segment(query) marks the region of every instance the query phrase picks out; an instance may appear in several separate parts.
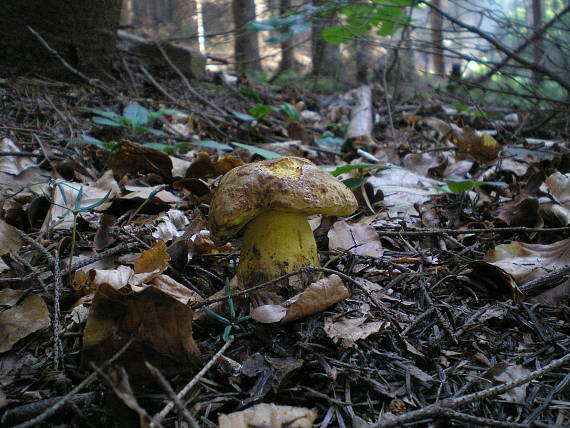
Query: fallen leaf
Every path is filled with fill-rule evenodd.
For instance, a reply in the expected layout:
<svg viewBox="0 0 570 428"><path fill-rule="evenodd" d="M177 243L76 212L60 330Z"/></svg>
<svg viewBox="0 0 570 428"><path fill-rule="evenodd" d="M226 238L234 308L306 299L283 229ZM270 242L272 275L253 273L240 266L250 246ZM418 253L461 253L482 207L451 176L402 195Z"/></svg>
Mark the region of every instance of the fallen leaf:
<svg viewBox="0 0 570 428"><path fill-rule="evenodd" d="M126 174L139 175L154 173L162 177L169 182L172 178L172 172L173 166L170 157L164 152L129 141L123 140L118 148L110 155L108 163L114 174L120 178Z"/></svg>
<svg viewBox="0 0 570 428"><path fill-rule="evenodd" d="M531 371L520 365L509 365L505 362L501 362L485 372L481 377L481 383L484 388L488 388L492 386L508 383L516 380L529 374ZM498 396L510 402L518 404L525 404L527 400L526 401L528 382L521 385L510 390Z"/></svg>
<svg viewBox="0 0 570 428"><path fill-rule="evenodd" d="M570 279L552 288L547 290L543 292L536 296L527 299L532 302L538 302L545 305L560 306L567 302L570 298Z"/></svg>
<svg viewBox="0 0 570 428"><path fill-rule="evenodd" d="M343 318L339 320L336 320L332 317L326 317L324 324L324 329L328 336L336 343L341 339L343 347L348 348L354 345L356 341L366 338L371 335L379 332L388 328L389 323L385 322L366 322L367 317L351 318Z"/></svg>
<svg viewBox="0 0 570 428"><path fill-rule="evenodd" d="M8 224L3 220L0 219L0 256L12 252L17 252L22 245L22 241L20 236L14 227Z"/></svg>
<svg viewBox="0 0 570 428"><path fill-rule="evenodd" d="M41 329L48 327L50 323L49 312L44 300L38 295L32 294L24 299L21 303L10 308L0 313L0 353L5 352L12 349L13 345L21 339Z"/></svg>
<svg viewBox="0 0 570 428"><path fill-rule="evenodd" d="M386 214L391 218L397 218L400 222L402 219L402 215L409 217L415 217L416 213L414 207L415 204L421 204L427 201L433 196L442 193L440 189L444 182L425 177L405 168L397 167L391 167L377 172L375 176L371 176L367 178L367 182L373 186L374 192L381 191L385 194L381 205L385 210Z"/></svg>
<svg viewBox="0 0 570 428"><path fill-rule="evenodd" d="M311 284L302 292L280 305L272 304L258 306L251 311L252 318L259 322L264 323L289 322L310 315L321 312L330 306L343 300L350 297L350 292L344 285L342 279L337 275L333 274L316 282Z"/></svg>
<svg viewBox="0 0 570 428"><path fill-rule="evenodd" d="M232 413L227 415L221 414L218 419L219 428L250 428L256 426L260 427L283 428L311 428L317 417L316 412L307 408L287 406L263 403L242 411Z"/></svg>
<svg viewBox="0 0 570 428"><path fill-rule="evenodd" d="M499 245L485 255L484 260L502 269L512 275L519 286L529 281L540 277L564 266L570 264L570 238L547 245L539 244L531 244L520 242Z"/></svg>
<svg viewBox="0 0 570 428"><path fill-rule="evenodd" d="M384 251L380 242L379 236L374 227L368 224L359 223L349 224L345 221L341 220L334 223L327 235L329 242L329 251L344 251L361 256L365 256L377 258L381 258Z"/></svg>
<svg viewBox="0 0 570 428"><path fill-rule="evenodd" d="M0 171L12 175L17 175L21 173L29 167L34 167L35 165L31 157L21 156L0 156ZM0 141L0 151L5 153L9 152L24 153L10 138L2 138Z"/></svg>
<svg viewBox="0 0 570 428"><path fill-rule="evenodd" d="M457 159L471 158L477 162L484 164L491 162L497 159L498 154L501 148L497 141L490 135L485 133L482 133L472 128L459 128L455 126L452 132L453 140L458 148Z"/></svg>

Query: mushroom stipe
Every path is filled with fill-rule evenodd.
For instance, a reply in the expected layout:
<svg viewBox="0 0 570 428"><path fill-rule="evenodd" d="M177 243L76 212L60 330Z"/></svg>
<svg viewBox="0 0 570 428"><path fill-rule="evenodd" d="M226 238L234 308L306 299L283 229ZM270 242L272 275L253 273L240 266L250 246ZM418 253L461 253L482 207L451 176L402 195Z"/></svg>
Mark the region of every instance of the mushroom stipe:
<svg viewBox="0 0 570 428"><path fill-rule="evenodd" d="M306 159L294 157L285 157L243 165L233 169L224 176L214 194L210 208L209 222L213 238L218 242L227 240L244 230L238 275L247 288L309 265L318 266L319 262L315 240L306 216L314 214L339 215L350 215L357 209L357 202L351 191L341 182Z"/></svg>

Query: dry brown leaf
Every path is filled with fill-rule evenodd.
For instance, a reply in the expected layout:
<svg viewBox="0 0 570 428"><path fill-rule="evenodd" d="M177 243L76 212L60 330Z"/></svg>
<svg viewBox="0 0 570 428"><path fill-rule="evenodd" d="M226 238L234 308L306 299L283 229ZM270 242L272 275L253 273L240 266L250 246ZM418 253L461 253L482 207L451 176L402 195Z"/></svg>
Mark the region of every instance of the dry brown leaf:
<svg viewBox="0 0 570 428"><path fill-rule="evenodd" d="M570 298L570 279L552 288L547 290L538 295L528 299L529 301L534 302L538 302L544 304L544 305L559 306L567 302Z"/></svg>
<svg viewBox="0 0 570 428"><path fill-rule="evenodd" d="M12 252L17 252L22 245L22 241L21 238L14 227L8 224L3 220L0 219L0 256Z"/></svg>
<svg viewBox="0 0 570 428"><path fill-rule="evenodd" d="M26 291L7 288L0 290L0 306L7 307L11 307L17 304L20 299L24 296L25 292Z"/></svg>
<svg viewBox="0 0 570 428"><path fill-rule="evenodd" d="M91 361L98 365L113 355L132 338L136 339L119 361L138 382L148 379L148 373L143 364L145 359L161 370L165 376L192 372L200 362L200 352L192 337L193 311L184 303L196 297L189 290L183 291L185 287L174 285L168 280L162 278L132 294L133 287L126 285L119 289L106 283L100 284L96 292L86 325L83 338L83 362L84 366Z"/></svg>
<svg viewBox="0 0 570 428"><path fill-rule="evenodd" d="M521 242L514 242L510 244L499 245L485 255L484 260L494 265L499 267L513 276L519 286L529 281L540 277L564 266L570 264L570 238L547 245L535 244L529 244Z"/></svg>
<svg viewBox="0 0 570 428"><path fill-rule="evenodd" d="M458 148L457 159L471 158L477 162L485 164L496 160L501 147L495 139L490 135L481 133L474 129L469 127L463 128L454 127L452 132L453 140Z"/></svg>
<svg viewBox="0 0 570 428"><path fill-rule="evenodd" d="M14 176L19 174L26 169L35 166L32 158L24 156L0 156L0 171ZM10 138L2 138L0 141L0 152L14 152L21 153L22 151Z"/></svg>
<svg viewBox="0 0 570 428"><path fill-rule="evenodd" d="M159 241L150 249L142 252L139 258L135 261L134 268L135 274L142 273L148 273L158 271L161 273L165 271L168 267L168 263L170 260L166 245L163 241Z"/></svg>
<svg viewBox="0 0 570 428"><path fill-rule="evenodd" d="M541 198L540 212L543 216L553 224L563 226L570 224L570 176L556 172L545 179L544 184L549 194L551 195L554 202L549 200L543 201Z"/></svg>
<svg viewBox="0 0 570 428"><path fill-rule="evenodd" d="M218 421L219 428L250 428L254 426L277 428L311 428L317 417L316 412L306 408L286 406L264 403L252 407L243 411L233 413L226 415L220 415Z"/></svg>
<svg viewBox="0 0 570 428"><path fill-rule="evenodd" d="M334 223L327 235L329 242L329 251L347 251L353 254L377 258L381 258L384 251L380 242L379 236L374 227L368 224L359 223L349 224L345 221L341 220Z"/></svg>
<svg viewBox="0 0 570 428"><path fill-rule="evenodd" d="M368 177L367 181L373 186L374 192L382 191L385 196L381 206L386 209L384 214L401 222L404 215L404 219L417 216L413 205L423 203L427 201L433 196L442 193L439 189L444 183L440 181L425 177L407 169L399 167L395 167L378 171L377 175Z"/></svg>
<svg viewBox="0 0 570 428"><path fill-rule="evenodd" d="M447 167L448 160L441 152L429 152L427 153L410 153L403 157L402 163L405 167L423 176L431 176L430 172L434 170L439 170L443 171Z"/></svg>
<svg viewBox="0 0 570 428"><path fill-rule="evenodd" d="M0 353L5 352L12 349L13 345L21 339L41 329L48 327L50 323L49 312L44 300L38 295L32 294L24 299L21 303L6 310L0 313Z"/></svg>
<svg viewBox="0 0 570 428"><path fill-rule="evenodd" d="M492 386L508 383L516 380L527 375L531 371L520 365L509 365L504 362L500 362L484 373L481 377L481 383L484 388L488 388ZM521 404L526 404L526 392L528 383L526 383L514 388L499 396L510 402Z"/></svg>
<svg viewBox="0 0 570 428"><path fill-rule="evenodd" d="M162 177L167 181L172 180L172 162L167 154L159 150L143 146L137 143L123 140L119 148L110 155L108 164L113 171L115 176L122 177L126 174L138 175L154 173Z"/></svg>
<svg viewBox="0 0 570 428"><path fill-rule="evenodd" d="M342 279L337 275L333 274L316 282L311 284L302 292L280 305L271 304L258 306L251 311L252 318L261 323L289 322L306 316L321 312L330 306L343 300L350 297L350 292L344 285Z"/></svg>
<svg viewBox="0 0 570 428"><path fill-rule="evenodd" d="M336 320L332 317L327 317L323 327L328 336L337 344L340 338L343 347L348 348L354 345L357 340L365 339L372 334L374 334L389 327L389 323L385 322L366 322L367 317L351 318L343 318L339 320Z"/></svg>

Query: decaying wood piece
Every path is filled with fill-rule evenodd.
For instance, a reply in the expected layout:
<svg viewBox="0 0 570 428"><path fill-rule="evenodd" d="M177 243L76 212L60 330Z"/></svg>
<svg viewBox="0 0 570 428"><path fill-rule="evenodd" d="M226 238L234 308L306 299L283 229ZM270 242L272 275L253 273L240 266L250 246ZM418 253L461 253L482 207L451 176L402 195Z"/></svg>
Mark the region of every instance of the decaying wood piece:
<svg viewBox="0 0 570 428"><path fill-rule="evenodd" d="M348 129L345 138L345 147L351 147L355 149L358 147L367 148L375 144L372 137L373 123L372 98L372 92L370 86L364 84L353 91L354 105L351 110L351 117Z"/></svg>
<svg viewBox="0 0 570 428"><path fill-rule="evenodd" d="M182 45L174 44L169 42L167 43L162 43L163 50L170 59L182 72L187 74L196 79L203 79L205 76L205 69L207 58L201 53ZM155 42L119 29L118 37L132 45L129 49L131 52L144 58L154 59L154 60L163 58L163 54L156 45Z"/></svg>

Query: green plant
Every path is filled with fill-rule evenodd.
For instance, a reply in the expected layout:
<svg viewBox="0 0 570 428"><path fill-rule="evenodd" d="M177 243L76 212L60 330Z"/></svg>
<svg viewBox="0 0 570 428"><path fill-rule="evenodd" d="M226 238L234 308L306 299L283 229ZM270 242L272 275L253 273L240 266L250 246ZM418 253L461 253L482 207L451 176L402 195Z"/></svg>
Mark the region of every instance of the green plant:
<svg viewBox="0 0 570 428"><path fill-rule="evenodd" d="M249 110L249 114L245 113L237 112L232 113L239 119L245 122L253 122L257 120L261 120L265 119L268 115L274 112L282 112L287 116L288 120L295 121L299 121L301 118L299 111L292 105L288 103L284 103L277 106L271 106L263 104L258 104L254 107Z"/></svg>
<svg viewBox="0 0 570 428"><path fill-rule="evenodd" d="M504 187L508 185L503 182L487 182L483 181L463 180L444 180L445 184L439 187L438 189L446 193L449 193L457 195L461 195L477 187L484 186L491 186Z"/></svg>
<svg viewBox="0 0 570 428"><path fill-rule="evenodd" d="M125 106L122 116L113 112L101 110L96 108L83 108L83 110L93 113L95 115L92 119L93 122L99 125L117 127L123 127L128 128L133 134L145 134L147 133L158 136L163 136L168 135L164 132L150 127L154 121L163 116L167 115L182 114L187 114L178 110L168 109L161 109L153 112L136 103Z"/></svg>
<svg viewBox="0 0 570 428"><path fill-rule="evenodd" d="M338 167L334 170L330 172L335 178L342 174L354 170L384 169L389 167L381 165L373 164L369 164L355 164L343 165ZM352 190L356 189L366 183L366 178L358 177L343 179L342 181L348 188Z"/></svg>
<svg viewBox="0 0 570 428"><path fill-rule="evenodd" d="M226 324L223 335L223 339L227 342L229 339L232 329L240 329L239 324L251 318L250 315L238 317L235 310L235 306L233 300L230 296L231 296L231 291L230 282L228 278L226 278L225 285L225 293L227 297L227 301L229 309L229 319L221 315L206 307L202 308L204 312L221 322Z"/></svg>
<svg viewBox="0 0 570 428"><path fill-rule="evenodd" d="M105 196L95 203L85 206L80 206L84 195L83 184L78 189L65 181L63 181L50 179L45 182L35 184L46 184L51 188L59 192L63 201L64 205L57 203L53 200L50 200L50 203L66 210L64 216L71 213L73 217L73 221L71 243L71 248L69 256L69 268L72 264L72 259L76 248L77 226L77 218L79 214L92 211L95 208L103 204L108 198L112 190L108 191ZM76 193L75 201L71 203L66 195L66 187ZM31 190L33 194L38 194L36 191ZM72 273L70 269L70 275Z"/></svg>
<svg viewBox="0 0 570 428"><path fill-rule="evenodd" d="M365 35L376 29L376 34L382 36L388 36L409 23L409 19L403 12L408 7L414 7L416 3L412 0L373 0L369 3L349 2L345 0L331 0L318 7L308 5L299 8L299 12L288 11L284 16L271 18L266 20L252 23L250 29L261 31L268 31L272 34L268 41L272 43L280 43L289 39L310 29L310 22L319 19L331 13L338 12L340 16L344 18L344 24L329 26L322 31L321 37L329 43L337 44L344 43Z"/></svg>

